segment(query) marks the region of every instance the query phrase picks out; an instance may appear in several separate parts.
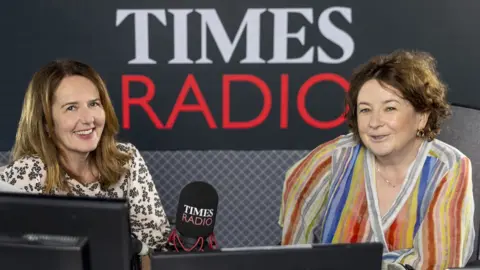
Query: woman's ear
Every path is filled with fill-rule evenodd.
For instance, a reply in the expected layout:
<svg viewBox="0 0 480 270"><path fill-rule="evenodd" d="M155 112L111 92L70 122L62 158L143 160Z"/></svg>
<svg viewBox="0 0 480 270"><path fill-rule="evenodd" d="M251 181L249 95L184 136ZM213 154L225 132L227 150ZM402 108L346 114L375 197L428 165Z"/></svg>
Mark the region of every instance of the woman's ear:
<svg viewBox="0 0 480 270"><path fill-rule="evenodd" d="M420 119L419 120L419 124L418 129L420 130L424 130L428 122L429 116L430 116L430 112L429 111L427 112L423 112L419 114Z"/></svg>

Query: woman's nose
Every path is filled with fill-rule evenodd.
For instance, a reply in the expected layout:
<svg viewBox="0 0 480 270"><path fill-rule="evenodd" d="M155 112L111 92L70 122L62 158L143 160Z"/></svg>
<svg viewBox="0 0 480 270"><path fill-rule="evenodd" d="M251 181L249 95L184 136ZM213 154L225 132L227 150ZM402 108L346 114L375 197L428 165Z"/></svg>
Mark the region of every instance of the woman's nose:
<svg viewBox="0 0 480 270"><path fill-rule="evenodd" d="M86 108L81 110L80 118L81 122L85 124L89 124L93 123L95 118L94 119L94 114L88 109Z"/></svg>
<svg viewBox="0 0 480 270"><path fill-rule="evenodd" d="M382 117L380 113L372 113L370 118L369 125L372 128L377 128L382 125L383 125Z"/></svg>

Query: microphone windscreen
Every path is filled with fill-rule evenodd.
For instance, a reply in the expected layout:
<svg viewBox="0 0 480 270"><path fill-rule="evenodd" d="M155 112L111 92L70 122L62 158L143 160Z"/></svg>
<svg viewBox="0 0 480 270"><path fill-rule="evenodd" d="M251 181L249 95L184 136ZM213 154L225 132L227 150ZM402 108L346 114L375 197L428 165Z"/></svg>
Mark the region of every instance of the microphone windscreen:
<svg viewBox="0 0 480 270"><path fill-rule="evenodd" d="M179 199L176 217L176 229L182 236L189 237L205 237L213 233L218 205L218 196L217 192L213 186L205 182L191 182L182 189Z"/></svg>
<svg viewBox="0 0 480 270"><path fill-rule="evenodd" d="M131 236L131 257L132 257L139 254L142 250L142 242L135 237Z"/></svg>

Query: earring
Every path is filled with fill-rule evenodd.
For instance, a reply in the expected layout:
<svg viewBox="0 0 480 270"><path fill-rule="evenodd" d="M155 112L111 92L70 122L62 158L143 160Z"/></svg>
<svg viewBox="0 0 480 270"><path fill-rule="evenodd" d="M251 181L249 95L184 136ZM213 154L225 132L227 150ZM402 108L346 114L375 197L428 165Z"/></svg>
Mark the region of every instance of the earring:
<svg viewBox="0 0 480 270"><path fill-rule="evenodd" d="M424 130L420 129L418 129L416 133L416 136L422 138L426 135L425 134Z"/></svg>

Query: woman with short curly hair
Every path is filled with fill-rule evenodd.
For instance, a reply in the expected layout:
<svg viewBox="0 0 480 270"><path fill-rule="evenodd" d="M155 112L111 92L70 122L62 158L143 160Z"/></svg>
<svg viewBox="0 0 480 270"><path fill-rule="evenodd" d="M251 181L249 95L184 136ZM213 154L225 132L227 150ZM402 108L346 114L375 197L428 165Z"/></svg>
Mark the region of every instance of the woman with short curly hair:
<svg viewBox="0 0 480 270"><path fill-rule="evenodd" d="M384 246L384 267L392 268L439 269L464 266L472 254L475 235L473 219L474 207L472 184L471 163L468 157L455 148L435 138L439 134L442 121L451 114L446 98L447 87L439 78L434 58L429 53L399 50L387 55L377 56L358 68L353 75L346 101L348 107L347 118L351 132L320 145L287 171L284 186L279 223L283 227L282 244L381 242Z"/></svg>

